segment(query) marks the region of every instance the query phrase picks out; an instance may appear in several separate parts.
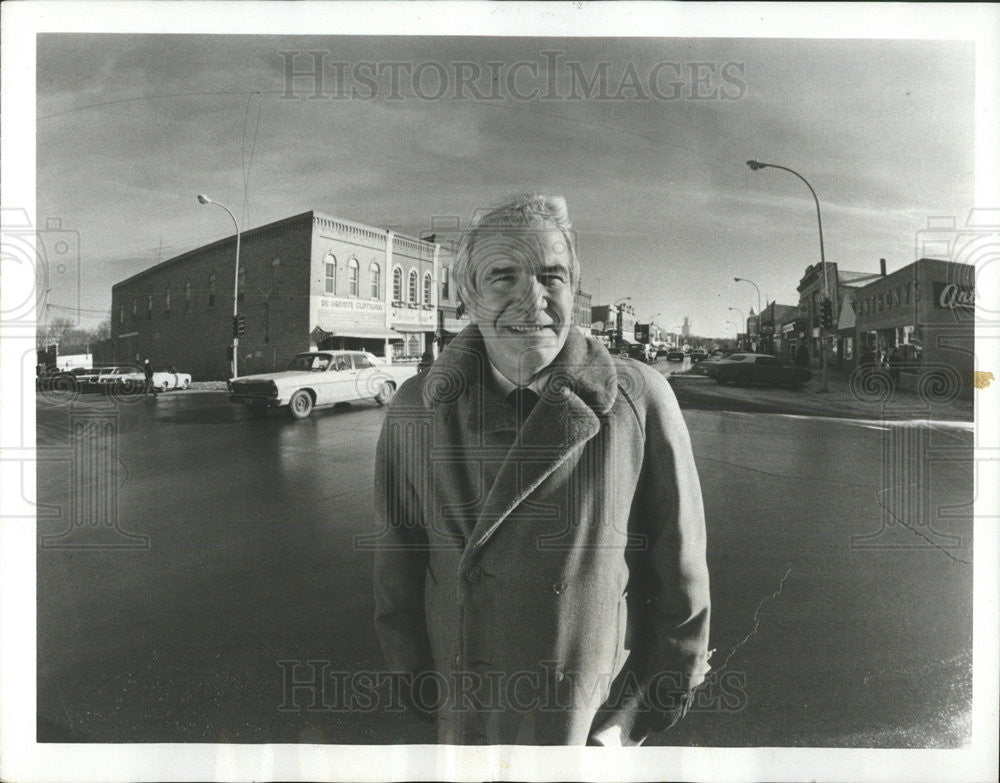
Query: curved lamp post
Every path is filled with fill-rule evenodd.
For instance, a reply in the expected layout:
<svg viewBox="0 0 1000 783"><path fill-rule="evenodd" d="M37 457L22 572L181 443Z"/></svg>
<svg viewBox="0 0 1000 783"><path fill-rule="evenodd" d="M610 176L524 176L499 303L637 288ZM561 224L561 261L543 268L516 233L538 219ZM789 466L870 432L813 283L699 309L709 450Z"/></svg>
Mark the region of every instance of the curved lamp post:
<svg viewBox="0 0 1000 783"><path fill-rule="evenodd" d="M809 189L815 202L819 232L819 243L824 286L821 296L825 299L830 297L829 283L825 258L820 207L817 195L811 185L801 174L790 168L776 164L762 162L755 160L749 160L745 163L753 171L769 167L784 170L799 178ZM827 383L827 370L824 329L820 321L820 352L822 376L821 387L819 391L825 393L829 391Z"/></svg>
<svg viewBox="0 0 1000 783"><path fill-rule="evenodd" d="M734 282L746 282L750 284L754 287L757 294L758 307L756 315L757 316L756 323L757 330L756 333L759 348L761 313L761 298L760 291L756 283L749 279L738 277L734 277Z"/></svg>
<svg viewBox="0 0 1000 783"><path fill-rule="evenodd" d="M238 222L234 214L227 206L199 193L196 198L200 204L214 204L224 209L233 221L236 231L236 267L234 276L233 321L232 362L231 361L232 377L237 377L237 369L238 337L236 326L238 311L239 261L240 251L240 230Z"/></svg>
<svg viewBox="0 0 1000 783"><path fill-rule="evenodd" d="M623 328L622 326L623 320L621 312L617 308L619 304L625 301L631 301L631 296L626 296L616 301L613 306L616 308L616 320L618 349L621 350L623 342Z"/></svg>
<svg viewBox="0 0 1000 783"><path fill-rule="evenodd" d="M746 319L743 311L737 308L731 307L727 307L728 310L736 312L740 314L742 326L741 328L746 328ZM737 343L737 347L739 347L739 329L737 329L737 334L736 339ZM732 322L727 321L728 324Z"/></svg>

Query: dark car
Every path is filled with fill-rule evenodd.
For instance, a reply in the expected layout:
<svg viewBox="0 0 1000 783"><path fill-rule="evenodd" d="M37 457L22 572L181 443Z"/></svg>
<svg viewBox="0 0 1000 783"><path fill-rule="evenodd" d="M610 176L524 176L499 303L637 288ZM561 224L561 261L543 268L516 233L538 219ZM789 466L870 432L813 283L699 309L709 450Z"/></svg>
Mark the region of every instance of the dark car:
<svg viewBox="0 0 1000 783"><path fill-rule="evenodd" d="M752 384L776 385L787 386L794 389L801 388L812 376L811 370L797 366L784 364L774 356L750 353L733 353L726 357L706 364L704 373L721 384L726 384L731 381L740 386L748 386Z"/></svg>
<svg viewBox="0 0 1000 783"><path fill-rule="evenodd" d="M623 354L638 361L647 362L647 356L646 345L641 343L628 343L623 350Z"/></svg>
<svg viewBox="0 0 1000 783"><path fill-rule="evenodd" d="M690 356L692 362L699 362L704 360L708 358L708 354L706 350L702 348L698 348L691 351Z"/></svg>
<svg viewBox="0 0 1000 783"><path fill-rule="evenodd" d="M668 351L667 356L667 361L679 361L683 362L685 360L686 356L685 352L679 348L673 348Z"/></svg>

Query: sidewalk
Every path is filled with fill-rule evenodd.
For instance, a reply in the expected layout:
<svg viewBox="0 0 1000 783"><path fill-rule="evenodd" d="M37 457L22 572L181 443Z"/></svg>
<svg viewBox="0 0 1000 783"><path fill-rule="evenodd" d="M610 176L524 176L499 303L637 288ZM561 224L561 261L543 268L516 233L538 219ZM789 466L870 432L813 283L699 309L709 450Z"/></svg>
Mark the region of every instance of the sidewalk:
<svg viewBox="0 0 1000 783"><path fill-rule="evenodd" d="M816 369L810 382L800 391L776 387L755 386L748 388L720 385L705 376L694 374L674 374L668 377L682 407L854 418L876 420L918 420L922 419L972 422L974 418L974 400L970 397L954 396L949 390L928 385L922 396L911 388L890 390L887 376L876 376L865 382L852 375L852 371L827 368L828 393L820 393L821 371Z"/></svg>

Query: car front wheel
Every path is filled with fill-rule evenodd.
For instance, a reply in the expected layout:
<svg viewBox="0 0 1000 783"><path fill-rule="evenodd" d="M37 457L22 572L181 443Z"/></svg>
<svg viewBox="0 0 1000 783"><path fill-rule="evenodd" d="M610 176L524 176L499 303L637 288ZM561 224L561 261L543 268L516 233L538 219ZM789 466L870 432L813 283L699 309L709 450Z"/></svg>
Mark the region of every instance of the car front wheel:
<svg viewBox="0 0 1000 783"><path fill-rule="evenodd" d="M395 385L390 382L386 382L381 385L375 399L376 403L380 405L386 405L391 401L395 393Z"/></svg>
<svg viewBox="0 0 1000 783"><path fill-rule="evenodd" d="M311 396L307 391L299 390L293 394L289 401L288 410L292 418L297 419L306 419L310 414L313 407L313 401Z"/></svg>

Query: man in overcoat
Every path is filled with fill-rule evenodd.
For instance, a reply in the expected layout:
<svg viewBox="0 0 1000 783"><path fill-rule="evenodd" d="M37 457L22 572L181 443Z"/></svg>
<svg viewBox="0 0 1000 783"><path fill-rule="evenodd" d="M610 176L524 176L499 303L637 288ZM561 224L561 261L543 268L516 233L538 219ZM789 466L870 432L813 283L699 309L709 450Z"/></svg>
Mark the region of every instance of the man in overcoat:
<svg viewBox="0 0 1000 783"><path fill-rule="evenodd" d="M709 589L702 496L686 427L666 378L638 361L611 356L605 347L570 324L579 268L563 198L521 195L506 202L479 220L460 244L453 275L472 322L442 352L431 369L403 383L387 413L376 453L375 624L390 670L400 676L402 700L438 725L439 742L463 744L640 744L650 733L668 728L681 717L708 670Z"/></svg>

